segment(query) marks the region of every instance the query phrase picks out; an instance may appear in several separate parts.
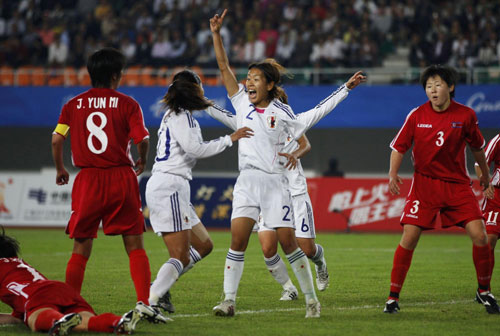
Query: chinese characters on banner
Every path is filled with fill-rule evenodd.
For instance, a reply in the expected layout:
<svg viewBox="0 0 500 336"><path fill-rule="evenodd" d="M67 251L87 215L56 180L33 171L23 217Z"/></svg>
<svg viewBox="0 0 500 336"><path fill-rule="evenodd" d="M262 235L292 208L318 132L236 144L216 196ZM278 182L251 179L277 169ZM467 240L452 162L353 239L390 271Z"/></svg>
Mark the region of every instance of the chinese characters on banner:
<svg viewBox="0 0 500 336"><path fill-rule="evenodd" d="M405 200L411 185L411 178L403 179L400 195L394 196L388 191L388 178L339 178L330 177L326 178L308 178L308 186L314 212L316 231L402 231L399 220L405 205ZM473 187L479 202L482 198L481 187L476 182ZM448 232L461 231L457 227L444 230Z"/></svg>

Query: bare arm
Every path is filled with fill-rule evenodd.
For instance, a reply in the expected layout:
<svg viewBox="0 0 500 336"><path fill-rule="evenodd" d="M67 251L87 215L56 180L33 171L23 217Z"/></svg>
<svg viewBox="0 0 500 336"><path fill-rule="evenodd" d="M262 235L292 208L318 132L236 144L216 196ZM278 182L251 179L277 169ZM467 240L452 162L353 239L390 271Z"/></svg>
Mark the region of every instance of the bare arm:
<svg viewBox="0 0 500 336"><path fill-rule="evenodd" d="M56 185L62 185L67 184L69 180L69 174L66 170L64 166L63 159L63 145L65 138L61 135L57 133L53 133L52 138L52 155L55 166L57 171L56 176Z"/></svg>
<svg viewBox="0 0 500 336"><path fill-rule="evenodd" d="M399 184L403 184L402 179L398 175L399 170L403 159L404 154L398 152L394 150L391 153L390 159L389 182L389 188L390 192L394 195L400 195L400 188Z"/></svg>
<svg viewBox="0 0 500 336"><path fill-rule="evenodd" d="M285 170L287 167L290 171L296 168L298 160L301 158L311 150L311 145L308 139L304 133L297 141L299 145L299 146L294 152L290 153L278 153L278 155L282 156L287 157L288 161L285 165Z"/></svg>
<svg viewBox="0 0 500 336"><path fill-rule="evenodd" d="M238 83L235 76L230 67L227 55L221 38L220 31L224 18L227 12L227 9L225 9L221 17L216 13L210 21L210 28L212 32L212 37L217 61L219 69L227 91L229 96L231 97L236 94L239 90Z"/></svg>
<svg viewBox="0 0 500 336"><path fill-rule="evenodd" d="M487 164L485 154L483 149L478 149L470 147L472 153L476 162L477 162L478 166L475 166L476 173L478 176L480 183L481 187L482 185L485 192L488 189L489 185L490 177L489 172L489 168Z"/></svg>
<svg viewBox="0 0 500 336"><path fill-rule="evenodd" d="M10 314L0 313L0 325L11 324L19 324L23 321L15 317Z"/></svg>
<svg viewBox="0 0 500 336"><path fill-rule="evenodd" d="M149 148L149 140L147 137L137 144L137 148L139 156L139 159L136 161L135 166L136 175L138 176L144 172L147 161L148 152Z"/></svg>

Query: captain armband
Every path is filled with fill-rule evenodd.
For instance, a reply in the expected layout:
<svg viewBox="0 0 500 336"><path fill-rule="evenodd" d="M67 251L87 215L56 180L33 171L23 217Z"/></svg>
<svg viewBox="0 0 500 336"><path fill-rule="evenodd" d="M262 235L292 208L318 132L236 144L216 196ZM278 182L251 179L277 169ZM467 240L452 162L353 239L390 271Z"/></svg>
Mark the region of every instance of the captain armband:
<svg viewBox="0 0 500 336"><path fill-rule="evenodd" d="M61 135L65 137L67 137L68 132L70 127L68 125L64 124L57 124L57 125L53 133L54 134L56 133Z"/></svg>

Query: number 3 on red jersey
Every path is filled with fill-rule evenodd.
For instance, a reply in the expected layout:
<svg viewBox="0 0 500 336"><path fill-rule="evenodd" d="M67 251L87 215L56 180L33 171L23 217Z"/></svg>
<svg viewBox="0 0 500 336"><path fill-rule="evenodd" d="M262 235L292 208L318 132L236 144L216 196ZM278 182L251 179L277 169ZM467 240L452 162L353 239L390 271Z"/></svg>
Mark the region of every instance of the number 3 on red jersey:
<svg viewBox="0 0 500 336"><path fill-rule="evenodd" d="M443 135L444 137L444 133L443 131L439 131L437 134L438 137L435 143L436 143L437 146L442 146L444 144L444 140Z"/></svg>

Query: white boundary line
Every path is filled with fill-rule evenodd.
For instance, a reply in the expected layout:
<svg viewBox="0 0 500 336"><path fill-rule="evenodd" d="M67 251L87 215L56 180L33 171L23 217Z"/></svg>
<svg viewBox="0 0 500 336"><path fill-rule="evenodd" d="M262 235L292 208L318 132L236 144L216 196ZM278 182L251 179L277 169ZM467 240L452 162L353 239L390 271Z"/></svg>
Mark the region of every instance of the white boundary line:
<svg viewBox="0 0 500 336"><path fill-rule="evenodd" d="M239 315L264 314L267 313L280 312L305 311L305 307L301 308L280 308L274 309L252 310L238 311L234 314ZM431 305L452 305L459 304L472 303L476 301L468 299L470 300L455 300L439 302L432 301L428 302L409 303L403 305L402 304L403 308L408 307L415 307ZM342 311L351 310L374 309L379 309L382 313L384 305L362 305L364 306L340 307L321 307L322 310L333 310ZM172 315L172 319L179 318L185 318L202 317L211 316L214 314L206 313L201 314L186 314Z"/></svg>

